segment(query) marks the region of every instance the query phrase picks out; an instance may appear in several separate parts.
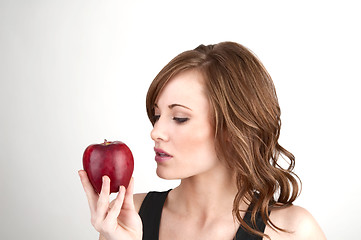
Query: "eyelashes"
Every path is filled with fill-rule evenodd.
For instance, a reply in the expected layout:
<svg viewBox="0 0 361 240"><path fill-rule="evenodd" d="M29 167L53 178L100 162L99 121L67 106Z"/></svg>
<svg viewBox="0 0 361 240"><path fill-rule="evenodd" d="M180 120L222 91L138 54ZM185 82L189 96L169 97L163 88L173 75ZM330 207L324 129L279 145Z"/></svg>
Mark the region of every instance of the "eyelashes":
<svg viewBox="0 0 361 240"><path fill-rule="evenodd" d="M187 122L190 119L186 117L174 117L171 119L175 121L175 122L180 124L183 123ZM154 115L153 118L153 123L155 123L160 119L160 115Z"/></svg>
<svg viewBox="0 0 361 240"><path fill-rule="evenodd" d="M173 117L173 121L174 120L179 123L183 123L189 120L189 118L185 118Z"/></svg>

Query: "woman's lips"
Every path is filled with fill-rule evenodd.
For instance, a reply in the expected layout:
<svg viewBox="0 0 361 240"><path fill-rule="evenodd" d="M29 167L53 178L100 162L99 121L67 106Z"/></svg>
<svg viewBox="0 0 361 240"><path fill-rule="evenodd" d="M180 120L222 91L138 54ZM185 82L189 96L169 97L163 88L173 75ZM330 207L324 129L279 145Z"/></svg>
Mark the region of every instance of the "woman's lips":
<svg viewBox="0 0 361 240"><path fill-rule="evenodd" d="M159 148L154 148L155 154L156 152L155 161L160 162L164 162L172 158L173 156L169 154L163 150Z"/></svg>

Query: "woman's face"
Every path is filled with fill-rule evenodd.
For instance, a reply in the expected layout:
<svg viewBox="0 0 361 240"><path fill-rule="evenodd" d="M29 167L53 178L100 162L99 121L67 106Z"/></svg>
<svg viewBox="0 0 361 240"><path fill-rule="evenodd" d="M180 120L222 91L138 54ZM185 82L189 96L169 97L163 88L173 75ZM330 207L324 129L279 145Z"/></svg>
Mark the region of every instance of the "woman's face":
<svg viewBox="0 0 361 240"><path fill-rule="evenodd" d="M220 162L216 155L214 140L214 130L210 122L210 105L205 94L202 75L197 70L189 70L181 73L172 78L166 85L160 94L158 100L155 104L155 122L153 130L151 132L151 136L155 143L155 147L157 166L157 173L159 177L167 179L182 179L209 172L219 166Z"/></svg>

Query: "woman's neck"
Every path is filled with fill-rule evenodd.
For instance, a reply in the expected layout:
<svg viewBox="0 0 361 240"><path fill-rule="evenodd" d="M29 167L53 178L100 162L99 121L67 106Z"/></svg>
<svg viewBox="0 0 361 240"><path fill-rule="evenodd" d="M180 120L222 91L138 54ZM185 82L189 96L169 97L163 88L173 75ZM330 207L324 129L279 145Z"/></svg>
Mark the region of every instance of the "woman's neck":
<svg viewBox="0 0 361 240"><path fill-rule="evenodd" d="M190 217L195 217L203 219L207 222L207 219L213 219L225 215L232 214L233 204L234 199L237 193L237 188L235 174L232 174L231 170L224 167L225 168L220 168L213 171L184 179L181 180L181 184L171 192L166 202L166 206L169 210L176 211L182 214L188 215ZM240 206L241 208L245 208L247 206Z"/></svg>

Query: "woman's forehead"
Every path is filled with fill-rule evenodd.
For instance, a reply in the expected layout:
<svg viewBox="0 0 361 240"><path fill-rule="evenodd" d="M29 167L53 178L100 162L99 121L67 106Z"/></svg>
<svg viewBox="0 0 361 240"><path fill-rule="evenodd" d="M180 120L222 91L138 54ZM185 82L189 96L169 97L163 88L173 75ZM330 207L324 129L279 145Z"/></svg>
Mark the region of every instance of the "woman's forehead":
<svg viewBox="0 0 361 240"><path fill-rule="evenodd" d="M162 105L179 104L187 106L190 108L194 105L203 105L209 102L205 94L202 74L198 71L186 71L178 74L169 80L159 95L157 100L155 104L159 107Z"/></svg>

